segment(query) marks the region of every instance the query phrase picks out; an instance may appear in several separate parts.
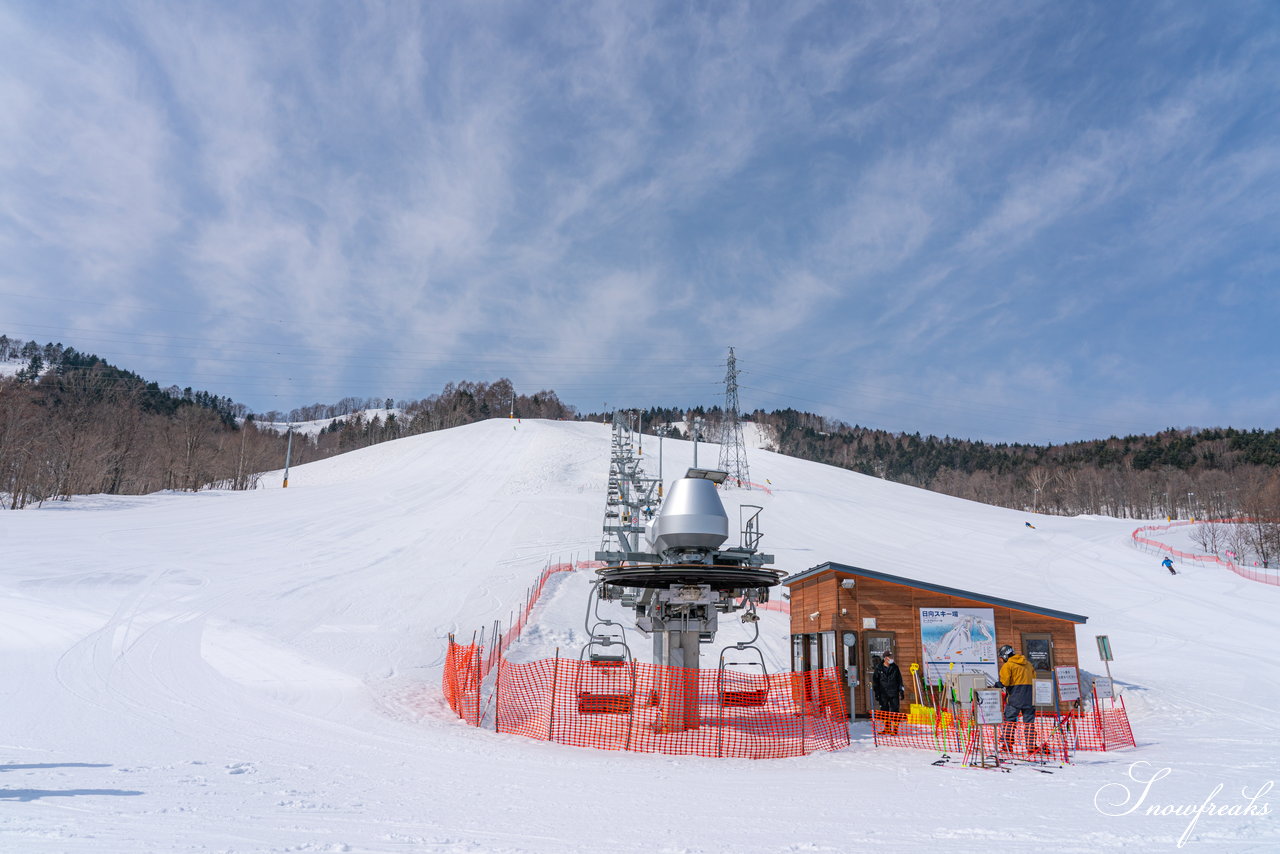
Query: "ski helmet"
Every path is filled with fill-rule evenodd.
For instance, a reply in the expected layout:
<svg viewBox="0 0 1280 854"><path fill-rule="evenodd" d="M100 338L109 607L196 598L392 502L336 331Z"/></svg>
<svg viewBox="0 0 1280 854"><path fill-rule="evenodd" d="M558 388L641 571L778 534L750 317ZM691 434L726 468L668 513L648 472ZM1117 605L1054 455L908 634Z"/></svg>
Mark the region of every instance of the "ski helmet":
<svg viewBox="0 0 1280 854"><path fill-rule="evenodd" d="M1002 658L1010 658L1014 653L1014 648L1006 643L998 649L998 655Z"/></svg>

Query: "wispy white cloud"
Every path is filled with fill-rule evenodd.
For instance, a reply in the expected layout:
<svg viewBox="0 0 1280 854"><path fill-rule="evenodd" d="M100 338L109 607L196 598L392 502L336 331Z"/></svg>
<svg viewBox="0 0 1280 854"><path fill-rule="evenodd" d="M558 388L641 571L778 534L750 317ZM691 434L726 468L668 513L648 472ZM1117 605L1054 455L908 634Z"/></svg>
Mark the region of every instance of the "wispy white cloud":
<svg viewBox="0 0 1280 854"><path fill-rule="evenodd" d="M659 351L719 362L725 344L806 375L915 389L899 412L970 415L970 408L1069 410L1119 386L1125 369L1136 383L1168 383L1139 359L1123 328L1160 309L1157 295L1179 293L1171 318L1240 310L1222 295L1247 293L1276 269L1277 171L1274 36L1188 7L1115 15L1106 6L995 4L977 14L929 3L736 5L568 2L545 5L469 4L123 6L110 21L0 10L0 112L0 218L0 287L90 285L115 305L96 322L142 330L188 322L141 311L160 306L190 311L189 335L207 339L207 363L155 363L200 375L254 341L311 356L272 374L270 393L318 399L331 382L409 387L429 377L438 353L458 368L539 374L591 388ZM891 398L863 399L891 416Z"/></svg>
<svg viewBox="0 0 1280 854"><path fill-rule="evenodd" d="M172 135L147 85L135 55L125 47L80 30L48 35L11 12L0 9L0 150L0 221L10 249L6 259L23 278L70 297L76 294L118 298L121 311L91 310L95 321L124 322L131 280L179 227L179 200L169 179L175 164Z"/></svg>

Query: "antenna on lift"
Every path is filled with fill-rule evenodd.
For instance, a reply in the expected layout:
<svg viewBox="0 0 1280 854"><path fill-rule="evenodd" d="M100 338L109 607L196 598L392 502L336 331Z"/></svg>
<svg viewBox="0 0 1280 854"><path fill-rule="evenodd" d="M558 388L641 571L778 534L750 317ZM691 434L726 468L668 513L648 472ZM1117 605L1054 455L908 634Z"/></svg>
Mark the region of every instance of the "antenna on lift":
<svg viewBox="0 0 1280 854"><path fill-rule="evenodd" d="M750 490L749 474L742 428L739 418L739 407L736 359L733 347L729 347L725 385L725 400L719 461L719 468L727 473L730 481L736 481L737 485Z"/></svg>

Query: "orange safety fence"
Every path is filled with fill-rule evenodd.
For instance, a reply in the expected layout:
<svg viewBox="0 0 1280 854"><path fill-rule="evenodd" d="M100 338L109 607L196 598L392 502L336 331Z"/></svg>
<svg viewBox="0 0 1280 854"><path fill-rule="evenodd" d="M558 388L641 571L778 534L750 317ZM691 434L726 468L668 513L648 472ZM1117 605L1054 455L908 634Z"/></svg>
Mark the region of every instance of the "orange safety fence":
<svg viewBox="0 0 1280 854"><path fill-rule="evenodd" d="M518 612L512 615L508 629L501 637L494 652L498 655L518 639L527 625L529 617L550 578L557 573L582 569L598 568L605 564L597 561L577 561L573 562L550 564L544 569L535 583L526 592L523 608ZM492 656L486 663L484 670L486 676L493 664Z"/></svg>
<svg viewBox="0 0 1280 854"><path fill-rule="evenodd" d="M843 748L849 744L846 699L835 670L764 675L733 670L689 670L642 663L590 662L559 658L523 663L508 662L502 654L518 639L549 579L556 573L603 565L583 561L548 565L527 592L522 609L512 614L510 627L486 650L484 643L457 644L451 635L442 678L443 693L451 709L473 727L492 717L496 730L572 745L661 753L744 758L778 758ZM789 602L768 602L758 607L790 613ZM490 674L494 676L483 710L481 697ZM679 706L679 720L673 720L673 707Z"/></svg>
<svg viewBox="0 0 1280 854"><path fill-rule="evenodd" d="M735 477L733 480L740 488L755 489L760 490L769 495L772 495L772 490L766 485L748 481L744 481Z"/></svg>
<svg viewBox="0 0 1280 854"><path fill-rule="evenodd" d="M595 662L557 658L525 663L500 662L495 698L497 731L564 744L602 749L752 759L798 756L821 750L839 750L850 743L844 699L835 670L764 675L735 671L693 670L634 662Z"/></svg>
<svg viewBox="0 0 1280 854"><path fill-rule="evenodd" d="M998 755L1004 758L1046 758L1066 761L1074 751L1107 751L1136 746L1124 705L1122 700L1104 709L1096 702L1091 708L1073 709L1057 715L1038 713L1031 725L1032 732L1028 733L1027 722L978 725L969 711L951 712L926 709L924 713L895 713L876 710L872 712L873 737L877 746L905 747L966 756Z"/></svg>
<svg viewBox="0 0 1280 854"><path fill-rule="evenodd" d="M1133 531L1131 536L1135 544L1140 547L1146 547L1179 559L1204 564L1217 564L1242 577L1265 584L1280 586L1280 570L1273 568L1242 565L1233 560L1221 558L1215 555L1208 555L1181 551L1157 540L1141 535L1146 532L1164 532L1174 528L1203 523L1222 524L1247 524L1261 522L1269 522L1273 520L1259 520L1248 517L1241 517L1218 520L1178 521L1163 525L1143 526Z"/></svg>
<svg viewBox="0 0 1280 854"><path fill-rule="evenodd" d="M457 715L473 726L478 726L480 719L481 649L477 644L459 645L450 638L443 673L443 693L446 701Z"/></svg>
<svg viewBox="0 0 1280 854"><path fill-rule="evenodd" d="M446 701L454 712L473 726L479 726L482 715L480 704L481 687L501 653L517 639L527 624L528 618L551 577L555 574L581 568L592 568L603 565L593 560L550 564L541 573L538 580L527 592L525 603L517 617L513 614L511 627L499 638L498 643L492 643L487 655L483 643L457 644L451 635L442 675L442 691Z"/></svg>

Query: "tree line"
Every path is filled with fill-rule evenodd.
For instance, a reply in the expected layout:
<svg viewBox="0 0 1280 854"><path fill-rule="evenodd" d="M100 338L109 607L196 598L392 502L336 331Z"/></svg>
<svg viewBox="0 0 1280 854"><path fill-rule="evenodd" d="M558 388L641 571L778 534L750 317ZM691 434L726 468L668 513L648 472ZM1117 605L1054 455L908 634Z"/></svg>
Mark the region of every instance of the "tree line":
<svg viewBox="0 0 1280 854"><path fill-rule="evenodd" d="M1182 518L1217 519L1240 516L1280 520L1280 430L1170 429L1151 435L1135 435L1054 445L1004 444L875 430L788 409L750 414L752 419L763 425L780 452L967 499L1015 509L1062 515L1103 515L1122 518Z"/></svg>
<svg viewBox="0 0 1280 854"><path fill-rule="evenodd" d="M280 423L334 419L316 435L293 434L293 461L299 464L390 440L514 413L517 417L609 421L612 413L579 414L549 390L517 395L511 381L448 383L441 392L421 399L356 398L255 415L228 397L176 386L164 387L62 344L23 342L0 335L0 360L26 362L15 375L0 379L0 497L9 508L87 493L141 494L166 489L253 488L264 472L282 468L287 440ZM743 415L756 423L777 452L993 505L1060 515L1094 514L1125 518L1280 519L1280 430L1184 429L1056 445L1002 444L866 428L798 410L784 409ZM718 442L724 413L715 406L694 408L652 407L640 413L646 430L685 439L695 423L704 441ZM1280 547L1254 546L1251 553L1280 553Z"/></svg>
<svg viewBox="0 0 1280 854"><path fill-rule="evenodd" d="M251 489L265 472L282 468L290 438L279 426L260 426L258 421L300 421L343 414L317 435L294 434L291 447L292 462L299 464L397 438L509 414L514 410L522 417L571 418L576 414L551 391L517 395L510 381L449 383L441 393L418 400L400 401L384 416L368 417L355 406L371 409L370 403L393 403L348 398L329 408L320 404L295 410L284 420L277 412L260 419L230 398L188 388L162 387L96 357L59 344L21 343L0 335L0 360L27 362L12 376L0 377L0 506L13 509L81 494L145 494L163 490Z"/></svg>

